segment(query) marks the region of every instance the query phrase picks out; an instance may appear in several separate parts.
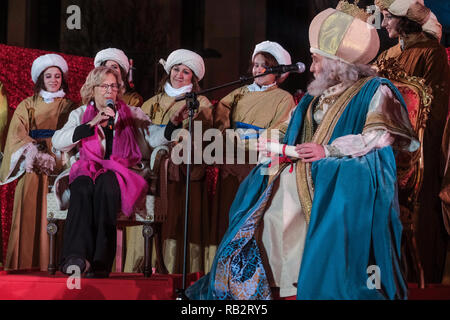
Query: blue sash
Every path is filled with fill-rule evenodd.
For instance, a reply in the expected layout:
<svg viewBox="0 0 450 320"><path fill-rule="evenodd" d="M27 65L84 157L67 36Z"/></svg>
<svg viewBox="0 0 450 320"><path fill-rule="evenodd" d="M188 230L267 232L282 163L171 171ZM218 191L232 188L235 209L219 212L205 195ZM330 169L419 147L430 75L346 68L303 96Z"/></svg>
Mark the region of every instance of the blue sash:
<svg viewBox="0 0 450 320"><path fill-rule="evenodd" d="M56 130L44 129L35 129L37 130L32 130L29 132L29 136L34 139L41 139L54 137L53 136Z"/></svg>
<svg viewBox="0 0 450 320"><path fill-rule="evenodd" d="M240 137L242 140L249 139L256 139L259 137L260 131L265 130L264 128L245 123L241 122L235 122L235 125L236 129L245 129L252 130L249 132L244 132L246 133L240 135Z"/></svg>

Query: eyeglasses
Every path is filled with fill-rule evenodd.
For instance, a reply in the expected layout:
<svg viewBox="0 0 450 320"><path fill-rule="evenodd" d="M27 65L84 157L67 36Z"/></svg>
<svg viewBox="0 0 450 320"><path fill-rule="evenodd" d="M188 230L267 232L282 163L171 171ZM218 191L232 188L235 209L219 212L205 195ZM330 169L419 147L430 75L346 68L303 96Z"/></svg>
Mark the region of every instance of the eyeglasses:
<svg viewBox="0 0 450 320"><path fill-rule="evenodd" d="M101 88L104 92L108 91L108 88L111 88L112 91L118 91L119 87L119 85L114 83L109 85L107 84L106 84L99 85L95 86Z"/></svg>

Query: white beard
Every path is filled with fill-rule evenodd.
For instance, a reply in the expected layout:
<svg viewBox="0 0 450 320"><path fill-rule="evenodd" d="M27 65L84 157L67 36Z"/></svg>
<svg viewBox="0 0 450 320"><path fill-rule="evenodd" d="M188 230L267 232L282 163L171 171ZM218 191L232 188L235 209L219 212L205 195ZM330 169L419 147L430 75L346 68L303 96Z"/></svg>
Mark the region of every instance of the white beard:
<svg viewBox="0 0 450 320"><path fill-rule="evenodd" d="M307 90L309 94L314 96L318 96L322 95L323 92L329 88L337 84L337 82L333 80L329 79L325 72L320 72L322 73L319 73L318 77L313 80L307 87Z"/></svg>

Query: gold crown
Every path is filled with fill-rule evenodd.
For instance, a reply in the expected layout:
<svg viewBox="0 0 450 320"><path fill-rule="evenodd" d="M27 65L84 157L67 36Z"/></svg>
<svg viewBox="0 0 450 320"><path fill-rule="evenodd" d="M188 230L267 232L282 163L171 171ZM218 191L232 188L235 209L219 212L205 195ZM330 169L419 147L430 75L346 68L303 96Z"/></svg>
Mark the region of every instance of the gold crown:
<svg viewBox="0 0 450 320"><path fill-rule="evenodd" d="M371 14L367 12L363 9L358 7L359 0L354 0L354 4L350 4L347 0L343 0L338 3L336 10L347 14L366 22L371 15Z"/></svg>
<svg viewBox="0 0 450 320"><path fill-rule="evenodd" d="M382 10L386 10L391 6L394 1L395 0L375 0L375 5L379 7L381 11Z"/></svg>

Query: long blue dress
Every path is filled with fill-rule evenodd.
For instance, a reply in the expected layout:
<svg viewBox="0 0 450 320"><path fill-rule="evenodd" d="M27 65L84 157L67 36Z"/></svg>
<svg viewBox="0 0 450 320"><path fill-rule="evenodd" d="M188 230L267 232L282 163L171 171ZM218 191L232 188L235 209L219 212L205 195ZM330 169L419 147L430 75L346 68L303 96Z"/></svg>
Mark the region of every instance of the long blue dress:
<svg viewBox="0 0 450 320"><path fill-rule="evenodd" d="M297 299L407 299L407 288L400 266L400 246L402 227L399 217L395 158L392 146L372 151L362 157L325 158L312 163L310 171L314 186L310 218L297 287ZM210 272L186 290L189 299L271 299L272 295L262 261L260 250L254 236L272 192L274 182L262 173L269 164L261 164L254 168L241 185L229 212L229 227L218 249ZM381 78L371 78L366 80L359 90L347 103L331 130L328 144L340 136L363 133L370 101L381 84L388 85L406 110L402 96L389 80ZM300 102L291 119L283 143L291 145L306 141L301 137L313 97L307 94ZM374 266L379 272L372 274ZM379 280L379 284L373 282L375 278Z"/></svg>

